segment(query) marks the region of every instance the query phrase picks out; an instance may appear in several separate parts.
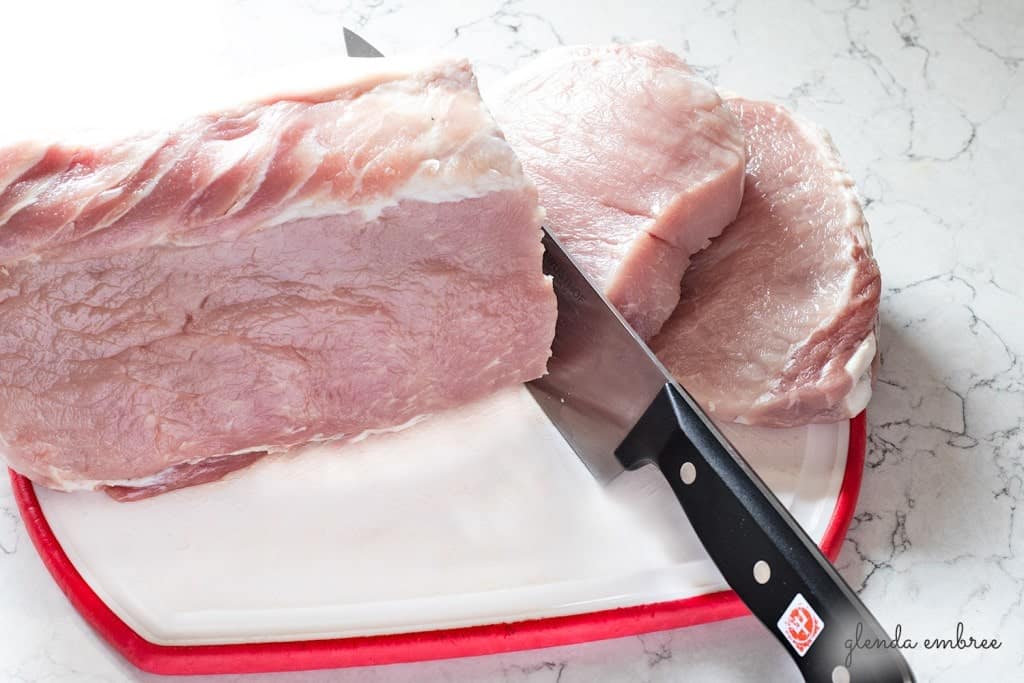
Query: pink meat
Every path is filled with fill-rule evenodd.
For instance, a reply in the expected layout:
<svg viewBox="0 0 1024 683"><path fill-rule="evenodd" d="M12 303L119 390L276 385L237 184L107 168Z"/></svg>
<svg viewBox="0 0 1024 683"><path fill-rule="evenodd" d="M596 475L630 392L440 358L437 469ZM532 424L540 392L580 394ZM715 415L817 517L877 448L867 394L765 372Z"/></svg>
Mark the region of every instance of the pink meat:
<svg viewBox="0 0 1024 683"><path fill-rule="evenodd" d="M872 256L868 229L851 180L826 132L775 104L733 98L728 103L745 128L748 161L746 187L738 219L694 259L683 280L681 303L650 346L679 380L715 417L751 424L789 426L846 419L864 408L870 396L880 289L879 269Z"/></svg>
<svg viewBox="0 0 1024 683"><path fill-rule="evenodd" d="M506 78L488 103L537 187L551 229L643 338L656 334L679 301L679 282L690 258L737 216L743 189L744 148L741 127L710 84L694 74L676 55L654 44L562 48L547 52L530 65Z"/></svg>
<svg viewBox="0 0 1024 683"><path fill-rule="evenodd" d="M137 497L132 488L156 492L217 477L267 452L393 426L544 374L557 313L550 281L542 273L537 194L479 98L473 73L465 60L440 60L412 69L383 59L322 88L255 100L243 106L196 117L164 133L125 137L107 144L35 143L0 147L0 446L10 465L43 485L66 489L114 486L120 497Z"/></svg>

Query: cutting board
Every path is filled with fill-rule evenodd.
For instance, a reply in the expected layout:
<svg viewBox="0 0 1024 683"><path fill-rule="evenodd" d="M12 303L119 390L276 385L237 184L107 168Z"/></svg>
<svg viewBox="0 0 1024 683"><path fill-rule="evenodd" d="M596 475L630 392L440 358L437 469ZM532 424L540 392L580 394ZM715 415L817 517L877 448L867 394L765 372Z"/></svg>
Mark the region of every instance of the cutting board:
<svg viewBox="0 0 1024 683"><path fill-rule="evenodd" d="M400 431L341 446L320 446L266 459L221 481L133 503L117 503L100 493L61 493L38 487L12 473L23 518L45 563L78 610L111 645L140 668L159 673L218 673L330 667L470 655L619 636L736 616L745 612L706 556L664 480L653 470L640 470L603 487L596 482L521 386ZM782 430L723 425L724 431L827 554L836 555L853 513L863 465L865 430L863 414L852 421Z"/></svg>

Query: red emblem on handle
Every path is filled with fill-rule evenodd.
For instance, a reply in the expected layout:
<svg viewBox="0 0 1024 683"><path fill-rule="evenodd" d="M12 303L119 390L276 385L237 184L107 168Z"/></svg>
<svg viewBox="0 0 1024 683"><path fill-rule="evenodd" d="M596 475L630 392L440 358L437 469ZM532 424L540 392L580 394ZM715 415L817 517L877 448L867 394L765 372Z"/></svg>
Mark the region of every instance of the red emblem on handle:
<svg viewBox="0 0 1024 683"><path fill-rule="evenodd" d="M793 599L779 620L777 626L779 630L798 654L802 657L811 646L824 628L824 623L799 592Z"/></svg>

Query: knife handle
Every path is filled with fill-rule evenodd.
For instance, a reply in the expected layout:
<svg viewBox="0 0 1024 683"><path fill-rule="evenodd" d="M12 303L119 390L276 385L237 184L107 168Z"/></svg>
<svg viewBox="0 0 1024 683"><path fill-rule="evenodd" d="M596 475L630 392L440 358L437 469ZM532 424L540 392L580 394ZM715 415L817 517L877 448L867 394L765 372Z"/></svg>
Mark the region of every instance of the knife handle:
<svg viewBox="0 0 1024 683"><path fill-rule="evenodd" d="M781 503L703 413L690 396L673 383L668 382L615 453L629 470L651 462L660 467L703 545L732 589L791 655L806 681L829 683L911 683L915 680L907 663L894 642ZM852 647L870 642L875 648Z"/></svg>

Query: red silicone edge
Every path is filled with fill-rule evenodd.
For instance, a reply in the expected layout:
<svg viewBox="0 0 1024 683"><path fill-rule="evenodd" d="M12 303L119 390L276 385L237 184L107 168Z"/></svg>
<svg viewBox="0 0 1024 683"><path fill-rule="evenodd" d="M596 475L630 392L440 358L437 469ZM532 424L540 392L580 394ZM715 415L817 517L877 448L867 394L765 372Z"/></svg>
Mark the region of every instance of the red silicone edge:
<svg viewBox="0 0 1024 683"><path fill-rule="evenodd" d="M31 481L11 470L10 475L15 497L30 537L43 562L76 610L114 649L135 666L147 672L166 675L250 673L305 670L387 664L471 656L572 644L677 628L741 616L750 613L731 590L681 600L567 616L546 618L510 623L401 634L291 642L186 646L167 646L150 643L134 631L109 608L85 582L56 539L42 511ZM866 418L863 412L851 420L848 454L844 477L832 517L820 546L831 561L836 559L853 516L861 484L867 439Z"/></svg>

